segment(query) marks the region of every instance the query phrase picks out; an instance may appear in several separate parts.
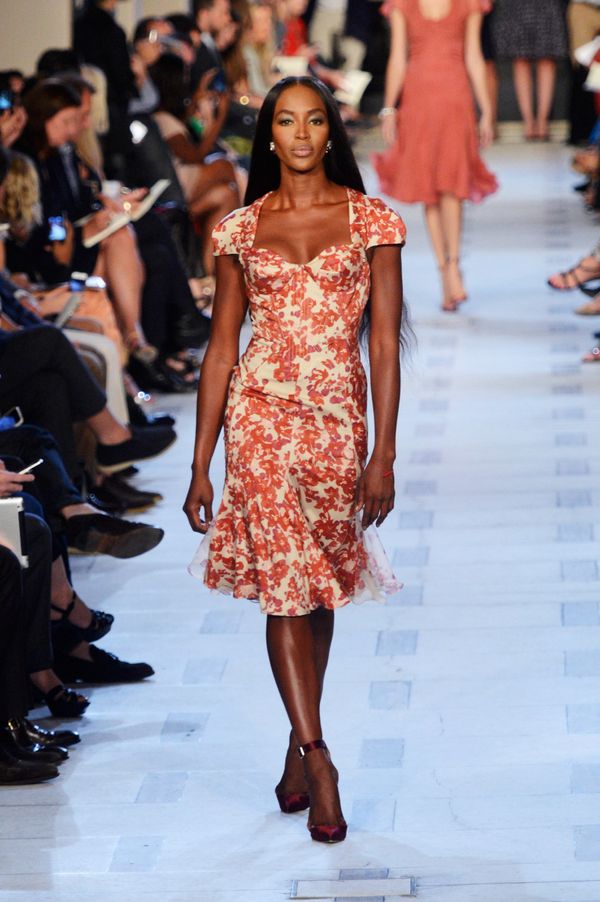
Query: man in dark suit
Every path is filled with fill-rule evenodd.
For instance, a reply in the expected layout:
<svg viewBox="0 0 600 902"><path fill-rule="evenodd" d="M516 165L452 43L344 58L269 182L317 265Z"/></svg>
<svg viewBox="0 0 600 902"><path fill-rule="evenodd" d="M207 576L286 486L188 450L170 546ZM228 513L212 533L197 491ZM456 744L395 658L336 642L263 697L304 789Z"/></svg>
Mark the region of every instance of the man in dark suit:
<svg viewBox="0 0 600 902"><path fill-rule="evenodd" d="M230 6L230 0L195 0L194 7L195 20L202 37L190 75L190 81L193 92L197 88L201 78L207 71L215 69L222 73L223 65L221 56L215 42L215 37L229 22L231 17Z"/></svg>
<svg viewBox="0 0 600 902"><path fill-rule="evenodd" d="M124 180L126 157L130 151L131 143L128 124L128 106L131 98L138 96L134 75L131 69L126 34L114 19L115 9L119 0L86 0L85 6L74 22L73 47L82 60L101 69L107 77L107 96L110 120L109 132L104 138L104 150L107 175Z"/></svg>

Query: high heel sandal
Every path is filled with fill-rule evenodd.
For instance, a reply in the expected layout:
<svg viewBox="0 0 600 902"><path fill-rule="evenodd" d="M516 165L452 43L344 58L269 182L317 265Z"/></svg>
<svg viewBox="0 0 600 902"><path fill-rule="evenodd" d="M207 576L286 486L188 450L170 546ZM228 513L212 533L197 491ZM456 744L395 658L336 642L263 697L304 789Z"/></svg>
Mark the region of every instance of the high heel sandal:
<svg viewBox="0 0 600 902"><path fill-rule="evenodd" d="M468 300L468 294L463 290L462 294L454 295L450 294L450 300L455 306L460 304ZM447 257L446 262L446 267L454 264L457 266L461 280L462 282L462 274L460 271L459 265L460 261L459 257Z"/></svg>
<svg viewBox="0 0 600 902"><path fill-rule="evenodd" d="M61 617L56 619L53 623L60 623L67 620L71 626L79 631L82 640L93 642L103 638L110 630L114 621L113 615L104 612L91 609L92 618L90 624L86 627L80 627L72 623L69 619L78 599L77 593L73 590L72 600L66 608L62 608L56 605L51 603L51 609L61 614Z"/></svg>
<svg viewBox="0 0 600 902"><path fill-rule="evenodd" d="M345 840L347 833L347 822L342 818L340 823L332 825L321 825L311 824L309 819L307 826L313 841L324 843L336 843ZM333 767L326 743L322 739L318 739L305 744L298 746L298 753L302 760L306 755L315 750L320 749L324 751L327 761L333 769Z"/></svg>
<svg viewBox="0 0 600 902"><path fill-rule="evenodd" d="M308 793L280 793L275 790L275 792L281 812L285 814L290 814L303 811L310 807L310 797Z"/></svg>
<svg viewBox="0 0 600 902"><path fill-rule="evenodd" d="M557 273L551 276L547 279L547 283L552 289L563 292L584 288L590 282L600 280L600 264L593 267L586 266L581 259L575 266L566 271ZM588 276L581 279L576 276L577 271L581 271ZM560 284L555 283L560 280Z"/></svg>
<svg viewBox="0 0 600 902"><path fill-rule="evenodd" d="M310 797L308 792L304 791L289 793L283 793L278 789L284 781L286 773L284 768L284 775L281 781L275 788L275 792L281 812L285 814L290 814L306 810L310 807ZM292 741L293 733L290 736L290 745L286 757L286 768L287 766L288 757L296 752L297 748L295 744L292 747Z"/></svg>

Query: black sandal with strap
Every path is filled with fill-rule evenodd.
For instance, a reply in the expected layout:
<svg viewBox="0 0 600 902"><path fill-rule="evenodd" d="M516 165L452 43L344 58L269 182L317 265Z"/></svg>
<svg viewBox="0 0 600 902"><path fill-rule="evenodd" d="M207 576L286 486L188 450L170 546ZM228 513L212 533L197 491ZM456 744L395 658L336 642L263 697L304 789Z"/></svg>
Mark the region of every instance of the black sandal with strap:
<svg viewBox="0 0 600 902"><path fill-rule="evenodd" d="M583 261L579 261L575 266L566 271L557 273L548 279L547 283L552 289L563 292L572 291L576 289L585 290L585 286L590 282L597 281L600 279L600 261L594 269L584 265ZM589 278L578 279L574 273L578 270L583 270L584 273L590 273ZM557 285L552 282L552 278L556 278L561 280L563 284ZM570 279L573 284L568 284Z"/></svg>
<svg viewBox="0 0 600 902"><path fill-rule="evenodd" d="M42 696L43 700L54 717L78 717L82 715L90 703L87 697L68 688L61 683Z"/></svg>
<svg viewBox="0 0 600 902"><path fill-rule="evenodd" d="M94 642L104 637L110 630L114 621L114 616L104 612L91 609L92 619L88 627L82 628L70 622L69 618L79 598L74 590L72 600L66 608L62 608L56 605L51 603L51 609L61 614L61 617L53 621L55 624L63 621L67 621L72 629L76 629L79 632L81 639L90 642Z"/></svg>

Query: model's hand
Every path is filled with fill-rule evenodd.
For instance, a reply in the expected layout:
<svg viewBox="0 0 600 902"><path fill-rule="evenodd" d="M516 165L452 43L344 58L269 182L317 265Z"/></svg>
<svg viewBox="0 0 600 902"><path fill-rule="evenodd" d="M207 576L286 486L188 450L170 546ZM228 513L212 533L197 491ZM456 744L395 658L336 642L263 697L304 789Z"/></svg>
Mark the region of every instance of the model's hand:
<svg viewBox="0 0 600 902"><path fill-rule="evenodd" d="M4 462L0 460L0 498L7 498L23 490L23 484L34 481L35 477L32 473L24 474L15 473L7 470Z"/></svg>
<svg viewBox="0 0 600 902"><path fill-rule="evenodd" d="M378 527L382 524L394 506L394 477L390 467L372 459L365 469L358 483L356 495L355 512L363 511L362 518L362 528L367 529L374 521Z"/></svg>
<svg viewBox="0 0 600 902"><path fill-rule="evenodd" d="M494 139L494 132L491 115L485 114L481 116L479 124L479 138L481 147L485 148L491 145Z"/></svg>
<svg viewBox="0 0 600 902"><path fill-rule="evenodd" d="M207 475L194 473L183 508L193 531L205 534L212 520L212 505L214 494L212 485ZM202 508L204 512L204 518L200 517Z"/></svg>
<svg viewBox="0 0 600 902"><path fill-rule="evenodd" d="M394 143L396 135L396 116L393 114L387 114L382 120L381 126L383 139L386 145L389 146Z"/></svg>

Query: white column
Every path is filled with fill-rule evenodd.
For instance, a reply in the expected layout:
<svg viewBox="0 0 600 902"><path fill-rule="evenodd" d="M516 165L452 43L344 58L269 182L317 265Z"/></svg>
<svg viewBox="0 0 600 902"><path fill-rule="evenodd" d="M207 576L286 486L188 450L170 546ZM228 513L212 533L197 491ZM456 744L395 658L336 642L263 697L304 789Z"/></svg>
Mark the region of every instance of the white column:
<svg viewBox="0 0 600 902"><path fill-rule="evenodd" d="M2 69L16 68L21 70L26 74L32 74L35 70L35 65L42 52L50 48L64 49L71 47L72 11L71 0L18 0L11 2L3 1L0 5L0 60Z"/></svg>

